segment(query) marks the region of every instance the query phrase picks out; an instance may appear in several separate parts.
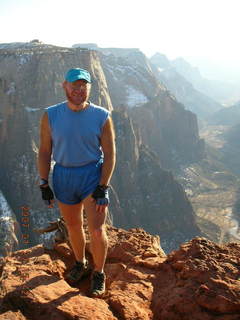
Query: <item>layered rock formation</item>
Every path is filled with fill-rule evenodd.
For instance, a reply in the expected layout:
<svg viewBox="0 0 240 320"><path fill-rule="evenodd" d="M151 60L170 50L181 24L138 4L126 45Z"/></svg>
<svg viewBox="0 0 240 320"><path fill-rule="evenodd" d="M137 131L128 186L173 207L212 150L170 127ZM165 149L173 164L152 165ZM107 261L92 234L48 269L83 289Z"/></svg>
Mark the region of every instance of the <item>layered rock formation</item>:
<svg viewBox="0 0 240 320"><path fill-rule="evenodd" d="M46 223L48 215L52 216L53 212L45 209L41 202L37 185L38 175L36 167L36 159L39 133L38 135L39 120L45 107L65 99L61 85L65 71L69 68L81 64L88 68L93 77L93 88L92 95L95 102L102 105L112 111L112 107L103 73L96 53L85 50L77 50L47 46L41 44L35 45L28 45L22 48L11 49L7 48L0 50L0 94L1 98L0 147L1 156L0 161L1 170L0 175L1 187L3 194L13 211L16 215L22 231L26 238L20 239L20 245L29 245L35 243L34 236L32 232L33 225L38 226ZM28 223L22 223L23 215L28 212ZM59 213L55 209L55 217Z"/></svg>
<svg viewBox="0 0 240 320"><path fill-rule="evenodd" d="M111 192L111 210L114 225L124 227L143 227L148 231L163 235L162 245L167 252L183 242L201 233L196 226L193 210L181 186L174 180L173 176L164 169L193 161L203 154L202 144L199 139L195 116L181 107L166 89L154 76L150 64L144 55L138 50L118 50L114 55L110 51L105 55L100 52L81 48L61 48L34 42L20 47L16 44L12 48L5 45L0 51L0 94L1 98L0 147L1 156L0 163L2 169L0 175L2 192L16 215L22 231L21 247L35 245L38 240L32 230L46 225L52 218L59 215L57 209L46 209L41 201L37 183L38 175L36 167L36 158L38 150L38 124L45 107L64 100L61 84L65 71L71 67L80 66L89 70L93 79L91 100L112 111L116 131L118 154L117 165L112 182L113 188ZM148 121L152 118L160 121L144 124L138 112L132 112L135 106L144 108L142 112ZM147 126L151 126L152 136L147 135Z"/></svg>
<svg viewBox="0 0 240 320"><path fill-rule="evenodd" d="M100 56L107 83L109 88L112 102L116 109L123 109L127 111L133 121L135 132L140 134L141 139L141 143L150 147L158 156L163 168L172 169L201 159L204 155L204 143L199 137L197 119L193 113L185 109L157 78L149 61L139 50L132 50L126 49L119 52L118 49L107 49L97 49L104 52L108 50L108 55L104 55Z"/></svg>
<svg viewBox="0 0 240 320"><path fill-rule="evenodd" d="M27 250L17 251L4 259L1 263L0 319L15 320L45 320L46 316L52 319L60 320L64 319L135 320L159 320L238 320L240 312L240 289L239 284L240 270L240 246L234 243L223 246L219 246L214 243L202 238L196 238L189 242L181 245L179 249L166 256L160 246L159 237L151 236L141 229L132 229L128 231L116 228L108 227L109 243L109 249L105 269L107 276L106 287L107 291L103 299L93 299L88 297L89 279L85 279L75 287L71 287L65 280L66 271L70 268L73 262L73 256L68 246L63 244L57 245L55 251L46 250L40 245ZM92 256L88 254L90 261Z"/></svg>
<svg viewBox="0 0 240 320"><path fill-rule="evenodd" d="M130 226L142 227L149 232L161 235L163 248L168 252L175 248L177 243L179 244L201 233L196 224L191 204L188 200L182 187L176 181L171 173L166 171L161 168L158 157L143 144L139 146L133 128L132 122L129 118L126 112L117 111L113 113L117 139L117 148L119 155L117 163L115 173L112 180L113 190L117 194L119 199L118 205L118 213L115 206L110 208L113 213L113 221L114 225L126 228Z"/></svg>
<svg viewBox="0 0 240 320"><path fill-rule="evenodd" d="M142 107L132 109L130 113L134 120L134 123L141 133L143 144L147 144L151 149L155 151L159 158L164 169L165 168L174 170L184 165L188 165L191 163L200 161L204 157L205 151L205 147L204 140L199 138L197 119L196 115L189 111L185 110L182 105L173 98L167 90L159 93L156 97Z"/></svg>

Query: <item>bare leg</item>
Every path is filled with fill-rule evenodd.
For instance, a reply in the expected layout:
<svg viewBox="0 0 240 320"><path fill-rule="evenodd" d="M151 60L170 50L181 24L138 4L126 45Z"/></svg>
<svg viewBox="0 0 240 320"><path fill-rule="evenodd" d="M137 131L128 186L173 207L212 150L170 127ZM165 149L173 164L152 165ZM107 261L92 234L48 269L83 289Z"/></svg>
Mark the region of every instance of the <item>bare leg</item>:
<svg viewBox="0 0 240 320"><path fill-rule="evenodd" d="M82 202L74 205L70 205L62 203L63 202L58 201L58 205L61 213L65 221L69 236L69 238L75 257L77 261L85 262L85 243L86 245L85 235L83 227L83 206Z"/></svg>
<svg viewBox="0 0 240 320"><path fill-rule="evenodd" d="M107 213L107 209L102 213L98 213L96 210L96 203L91 200L93 199L90 194L88 197L83 200L84 207L87 215L89 233L90 235L90 241L91 251L95 265L94 268L96 271L103 272L105 262L107 253L108 243L105 227L105 222Z"/></svg>

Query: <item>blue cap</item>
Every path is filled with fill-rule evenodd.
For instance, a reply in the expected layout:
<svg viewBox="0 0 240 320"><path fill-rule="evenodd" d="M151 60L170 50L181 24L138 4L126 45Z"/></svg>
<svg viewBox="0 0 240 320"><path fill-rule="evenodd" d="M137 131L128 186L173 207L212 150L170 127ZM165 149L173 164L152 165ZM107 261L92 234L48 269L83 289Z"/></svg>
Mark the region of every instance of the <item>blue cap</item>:
<svg viewBox="0 0 240 320"><path fill-rule="evenodd" d="M89 83L91 83L91 78L90 74L87 70L79 68L73 68L68 71L65 76L65 80L69 82L73 82L79 80L85 80Z"/></svg>

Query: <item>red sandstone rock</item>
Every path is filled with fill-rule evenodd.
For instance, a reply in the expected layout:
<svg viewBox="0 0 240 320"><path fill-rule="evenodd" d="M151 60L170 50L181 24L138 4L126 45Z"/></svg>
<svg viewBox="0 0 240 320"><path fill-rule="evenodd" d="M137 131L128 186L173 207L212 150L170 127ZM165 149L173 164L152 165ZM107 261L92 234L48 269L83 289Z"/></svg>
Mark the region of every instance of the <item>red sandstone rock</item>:
<svg viewBox="0 0 240 320"><path fill-rule="evenodd" d="M9 320L15 319L50 320L76 319L95 320L115 319L128 320L215 320L240 320L240 314L240 245L232 243L224 246L219 246L205 239L197 238L181 246L179 250L173 252L166 257L160 246L159 238L150 235L140 229L125 230L109 227L109 249L105 269L107 276L107 294L101 299L93 299L88 297L89 279L84 280L76 287L71 287L64 279L65 272L72 264L74 260L69 247L65 244L58 245L55 251L46 251L41 245L25 250L17 251L4 259L1 277L1 308L0 319Z"/></svg>

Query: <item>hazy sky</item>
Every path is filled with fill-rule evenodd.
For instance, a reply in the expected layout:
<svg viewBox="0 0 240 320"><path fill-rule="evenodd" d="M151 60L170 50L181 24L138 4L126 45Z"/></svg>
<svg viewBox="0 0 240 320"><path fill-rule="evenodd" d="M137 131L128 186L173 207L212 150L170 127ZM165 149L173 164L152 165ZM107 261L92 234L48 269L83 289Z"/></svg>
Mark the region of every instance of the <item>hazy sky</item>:
<svg viewBox="0 0 240 320"><path fill-rule="evenodd" d="M138 47L148 56L158 51L165 54L171 59L179 56L206 59L211 60L215 63L225 63L229 65L240 65L239 24L240 0L149 0L145 1L137 0L64 0L0 0L0 43L20 41L29 41L33 39L38 39L46 43L67 46L71 46L75 43L96 43L102 47Z"/></svg>

